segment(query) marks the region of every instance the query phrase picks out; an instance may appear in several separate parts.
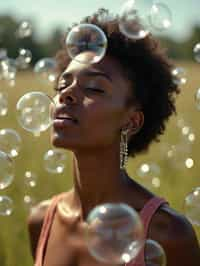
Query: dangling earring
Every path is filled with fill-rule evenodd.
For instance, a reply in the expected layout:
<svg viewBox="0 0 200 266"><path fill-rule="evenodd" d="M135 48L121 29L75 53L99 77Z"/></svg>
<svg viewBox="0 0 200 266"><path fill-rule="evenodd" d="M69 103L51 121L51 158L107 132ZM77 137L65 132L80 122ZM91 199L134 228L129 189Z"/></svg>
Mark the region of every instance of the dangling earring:
<svg viewBox="0 0 200 266"><path fill-rule="evenodd" d="M122 129L121 133L120 148L120 169L124 169L128 160L128 130Z"/></svg>

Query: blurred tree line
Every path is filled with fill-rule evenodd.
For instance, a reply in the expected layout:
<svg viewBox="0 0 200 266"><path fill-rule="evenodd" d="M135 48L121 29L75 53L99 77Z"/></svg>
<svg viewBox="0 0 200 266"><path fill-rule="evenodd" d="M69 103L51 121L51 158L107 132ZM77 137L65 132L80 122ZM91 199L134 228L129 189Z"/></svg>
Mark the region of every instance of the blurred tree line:
<svg viewBox="0 0 200 266"><path fill-rule="evenodd" d="M57 50L59 50L61 46L61 41L63 38L64 32L59 28L54 29L47 39L43 40L38 40L35 35L34 23L30 21L33 28L33 33L30 37L24 38L17 38L16 33L18 28L20 24L18 20L10 15L2 15L0 18L0 49L3 48L7 49L8 56L15 59L18 55L18 49L23 48L31 50L33 58L31 63L33 64L43 57L47 57L54 56ZM171 58L185 60L193 60L193 48L196 43L200 42L200 25L194 25L193 29L189 38L183 42L178 42L168 37L160 38L162 44L168 49L168 53Z"/></svg>

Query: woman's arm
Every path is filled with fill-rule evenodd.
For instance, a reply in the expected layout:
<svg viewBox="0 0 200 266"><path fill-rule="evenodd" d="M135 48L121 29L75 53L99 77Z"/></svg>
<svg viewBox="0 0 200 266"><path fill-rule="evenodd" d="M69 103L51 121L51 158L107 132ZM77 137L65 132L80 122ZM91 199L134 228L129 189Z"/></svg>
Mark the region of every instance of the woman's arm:
<svg viewBox="0 0 200 266"><path fill-rule="evenodd" d="M183 215L178 214L173 210L167 207L163 207L155 216L150 227L149 238L153 237L152 238L160 243L164 249L166 253L167 259L167 266L200 266L200 247L192 225L189 222Z"/></svg>

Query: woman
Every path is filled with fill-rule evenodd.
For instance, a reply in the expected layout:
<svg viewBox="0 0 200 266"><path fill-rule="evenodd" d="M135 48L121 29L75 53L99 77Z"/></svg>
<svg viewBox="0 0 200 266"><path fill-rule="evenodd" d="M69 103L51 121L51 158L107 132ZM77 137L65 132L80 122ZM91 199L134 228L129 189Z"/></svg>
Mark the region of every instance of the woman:
<svg viewBox="0 0 200 266"><path fill-rule="evenodd" d="M60 74L56 88L56 100L57 104L54 114L55 119L51 136L51 140L54 146L68 149L73 152L74 175L74 186L70 191L56 196L51 200L38 204L32 211L28 220L32 250L36 266L105 265L95 260L89 253L84 240L85 220L89 212L97 205L109 202L122 202L128 204L139 212L145 228L145 237L153 239L161 244L167 255L168 266L196 266L200 264L200 252L197 240L191 225L184 217L171 209L165 201L155 196L130 178L125 170L125 163L129 155L134 156L147 150L151 142L158 140L159 135L164 133L166 122L175 111L174 99L179 90L173 82L171 71L171 65L155 39L151 35L140 41L135 42L125 37L119 30L117 20L101 21L101 14L106 10L99 10L95 15L86 18L84 22L95 24L103 30L108 39L108 47L106 55L100 62L92 65L82 64L74 60L69 59L65 50L59 52L57 58L60 68ZM144 251L143 249L136 259L128 264L128 266L145 265L144 258ZM92 56L88 51L77 56L86 61ZM62 206L66 208L63 216Z"/></svg>

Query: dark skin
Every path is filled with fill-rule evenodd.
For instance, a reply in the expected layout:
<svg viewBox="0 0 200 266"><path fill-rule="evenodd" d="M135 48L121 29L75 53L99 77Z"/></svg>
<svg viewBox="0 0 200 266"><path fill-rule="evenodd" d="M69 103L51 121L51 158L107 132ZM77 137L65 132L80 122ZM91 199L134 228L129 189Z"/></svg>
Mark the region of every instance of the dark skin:
<svg viewBox="0 0 200 266"><path fill-rule="evenodd" d="M73 169L74 184L73 189L65 193L61 204L58 205L48 241L44 261L44 266L99 266L104 264L95 260L88 252L84 239L84 233L86 226L85 220L89 212L97 205L109 202L120 202L127 203L139 212L148 200L155 196L131 179L125 171L120 169L119 153L120 135L121 128L128 129L129 137L138 132L142 126L144 121L143 113L141 112L137 103L131 107L127 105L127 99L131 96L130 85L119 62L113 58L106 56L100 63L93 65L84 65L73 60L61 76L59 82L59 90L56 97L57 107L55 111L57 118L53 125L51 140L54 146L69 149L73 152ZM154 216L149 228L148 237L159 242L165 250L167 256L168 266L198 266L200 262L200 251L196 237L192 227L184 217L178 214L167 206L162 206ZM47 206L39 204L33 210L28 219L32 251L34 258L37 243ZM76 121L66 120L66 115L73 117ZM89 58L90 54L86 53L78 56ZM65 207L65 213L61 207L63 203Z"/></svg>

